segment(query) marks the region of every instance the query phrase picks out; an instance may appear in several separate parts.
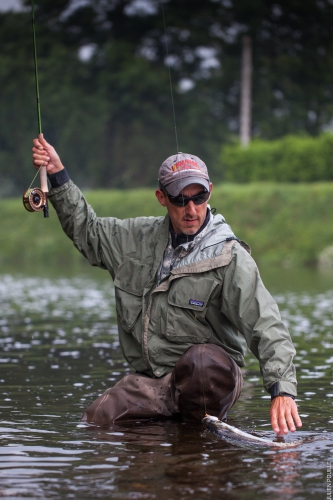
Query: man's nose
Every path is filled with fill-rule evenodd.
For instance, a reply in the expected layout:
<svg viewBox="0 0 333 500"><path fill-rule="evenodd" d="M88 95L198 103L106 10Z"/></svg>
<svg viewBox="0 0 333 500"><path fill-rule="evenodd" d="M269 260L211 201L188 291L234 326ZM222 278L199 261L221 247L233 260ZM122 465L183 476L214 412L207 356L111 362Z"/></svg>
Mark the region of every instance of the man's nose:
<svg viewBox="0 0 333 500"><path fill-rule="evenodd" d="M196 206L193 201L189 201L189 204L188 202L186 209L187 207L187 213L192 214L196 214Z"/></svg>

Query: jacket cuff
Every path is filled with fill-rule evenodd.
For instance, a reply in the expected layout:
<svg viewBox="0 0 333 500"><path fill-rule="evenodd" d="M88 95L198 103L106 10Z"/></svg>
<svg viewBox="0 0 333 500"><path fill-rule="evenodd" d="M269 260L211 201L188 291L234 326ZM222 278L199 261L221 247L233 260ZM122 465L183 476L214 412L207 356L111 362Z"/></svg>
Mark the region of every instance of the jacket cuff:
<svg viewBox="0 0 333 500"><path fill-rule="evenodd" d="M297 395L296 389L293 383L285 381L279 381L272 384L269 390L271 397L272 400L279 395L292 397L294 399Z"/></svg>
<svg viewBox="0 0 333 500"><path fill-rule="evenodd" d="M52 188L57 188L68 182L70 179L67 172L65 168L60 171L53 174L49 174L48 177L49 180Z"/></svg>

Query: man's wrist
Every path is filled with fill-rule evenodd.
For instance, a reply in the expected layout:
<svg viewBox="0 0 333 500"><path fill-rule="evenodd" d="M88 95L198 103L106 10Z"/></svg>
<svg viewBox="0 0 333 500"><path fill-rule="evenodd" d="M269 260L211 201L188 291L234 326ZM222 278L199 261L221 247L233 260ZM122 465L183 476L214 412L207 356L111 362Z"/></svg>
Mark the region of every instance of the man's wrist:
<svg viewBox="0 0 333 500"><path fill-rule="evenodd" d="M295 399L295 395L289 393L284 391L280 391L279 384L279 382L275 382L270 388L269 391L271 395L271 401L277 397L277 396L281 396L290 397L293 399Z"/></svg>
<svg viewBox="0 0 333 500"><path fill-rule="evenodd" d="M62 187L61 186L66 183L70 180L67 172L65 168L63 168L63 169L57 172L52 174L48 174L48 178L50 182L52 188Z"/></svg>
<svg viewBox="0 0 333 500"><path fill-rule="evenodd" d="M274 401L272 400L279 396L285 397L289 397L293 399L294 401L295 397L295 396L288 393L282 392L281 392L278 394L273 396L272 394L271 397L271 401Z"/></svg>

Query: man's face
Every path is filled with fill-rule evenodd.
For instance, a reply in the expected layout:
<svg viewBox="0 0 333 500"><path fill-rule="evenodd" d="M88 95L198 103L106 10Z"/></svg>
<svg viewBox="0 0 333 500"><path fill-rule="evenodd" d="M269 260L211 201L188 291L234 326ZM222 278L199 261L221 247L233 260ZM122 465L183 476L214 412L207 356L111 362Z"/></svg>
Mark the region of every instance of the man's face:
<svg viewBox="0 0 333 500"><path fill-rule="evenodd" d="M190 201L187 205L179 207L172 204L166 194L162 190L158 189L155 194L159 202L162 206L166 207L174 230L177 235L181 233L189 235L195 234L201 227L206 217L208 200L200 205L195 205L193 201ZM204 190L203 186L199 184L191 184L183 189L183 191L179 194L190 197L195 195ZM212 190L212 184L210 184L210 193Z"/></svg>

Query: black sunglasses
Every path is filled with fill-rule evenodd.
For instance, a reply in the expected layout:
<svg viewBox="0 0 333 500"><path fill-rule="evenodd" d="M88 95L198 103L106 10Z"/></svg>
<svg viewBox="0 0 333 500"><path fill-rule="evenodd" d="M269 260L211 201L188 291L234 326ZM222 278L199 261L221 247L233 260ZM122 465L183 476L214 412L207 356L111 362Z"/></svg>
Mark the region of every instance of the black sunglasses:
<svg viewBox="0 0 333 500"><path fill-rule="evenodd" d="M205 190L200 192L195 195L190 197L181 195L175 196L170 195L161 185L163 191L167 196L169 200L172 204L176 206L181 207L186 206L191 200L196 205L200 205L207 201L209 199L210 193L209 191Z"/></svg>

